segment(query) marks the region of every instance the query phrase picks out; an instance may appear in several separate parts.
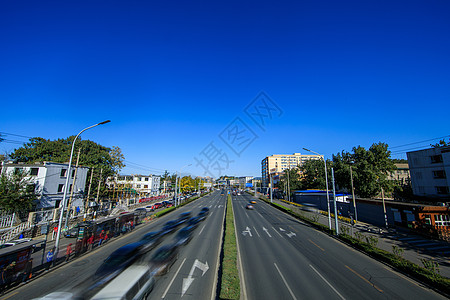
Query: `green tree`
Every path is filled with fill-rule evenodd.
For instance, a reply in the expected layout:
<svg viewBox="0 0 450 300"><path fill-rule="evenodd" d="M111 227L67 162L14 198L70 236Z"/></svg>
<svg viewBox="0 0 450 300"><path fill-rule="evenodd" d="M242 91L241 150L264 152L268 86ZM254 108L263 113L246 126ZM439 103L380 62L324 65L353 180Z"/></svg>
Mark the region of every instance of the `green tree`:
<svg viewBox="0 0 450 300"><path fill-rule="evenodd" d="M191 191L195 189L195 183L194 179L190 176L185 176L183 177L182 177L179 183L180 184L180 188L182 192Z"/></svg>
<svg viewBox="0 0 450 300"><path fill-rule="evenodd" d="M12 172L3 172L0 176L0 207L4 210L13 212L17 212L30 209L33 205L33 203L37 198L37 194L35 190L35 185L32 180L24 170L20 169L16 169Z"/></svg>
<svg viewBox="0 0 450 300"><path fill-rule="evenodd" d="M302 176L301 180L303 189L326 189L325 173L324 162L323 160L308 160L303 163L300 167L301 175ZM332 174L331 173L330 169L331 167L331 161L327 160L327 163L328 175ZM327 179L330 181L330 175Z"/></svg>
<svg viewBox="0 0 450 300"><path fill-rule="evenodd" d="M333 164L335 171L335 180L339 188L345 188L351 191L350 168L350 164L352 165L354 188L357 195L367 198L373 197L379 194L382 187L386 195L392 193L394 185L393 181L388 180L388 175L396 169L394 162L390 158L390 152L386 143L374 143L367 151L363 146L353 147L353 153L343 152L333 155Z"/></svg>
<svg viewBox="0 0 450 300"><path fill-rule="evenodd" d="M438 142L439 143L434 144L430 144L431 147L436 148L450 146L450 139L448 144L445 140L446 139L443 139Z"/></svg>

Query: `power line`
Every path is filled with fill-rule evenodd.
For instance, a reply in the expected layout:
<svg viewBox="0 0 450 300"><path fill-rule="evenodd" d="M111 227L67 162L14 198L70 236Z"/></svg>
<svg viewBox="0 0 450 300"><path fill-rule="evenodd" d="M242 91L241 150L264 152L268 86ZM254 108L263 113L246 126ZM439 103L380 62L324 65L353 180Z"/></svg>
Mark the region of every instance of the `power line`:
<svg viewBox="0 0 450 300"><path fill-rule="evenodd" d="M12 136L21 137L29 139L33 138L32 137L20 135L9 133L4 132L0 132L0 134L10 135Z"/></svg>
<svg viewBox="0 0 450 300"><path fill-rule="evenodd" d="M422 143L431 141L439 139L443 139L447 137L450 137L450 135L445 135L447 136L439 137L438 137L431 139L421 141L407 144L395 146L393 147L389 147L390 149L399 148L412 145Z"/></svg>

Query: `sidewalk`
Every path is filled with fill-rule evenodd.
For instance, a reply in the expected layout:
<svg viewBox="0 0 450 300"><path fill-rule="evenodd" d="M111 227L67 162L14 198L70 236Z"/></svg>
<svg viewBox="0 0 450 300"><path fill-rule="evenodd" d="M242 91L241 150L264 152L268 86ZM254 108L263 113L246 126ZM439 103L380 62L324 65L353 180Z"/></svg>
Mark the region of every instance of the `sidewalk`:
<svg viewBox="0 0 450 300"><path fill-rule="evenodd" d="M404 250L402 257L422 267L424 266L421 259L432 260L438 263L441 275L450 278L450 243L426 238L417 234L411 233L407 229L399 228L387 230L367 223L359 222L353 228L349 223L338 220L338 227L347 226L350 234L354 236L356 231L367 237L372 236L378 239L377 247L389 252L393 253L393 246L396 246ZM328 217L322 214L304 210L297 206L274 198L272 202L282 205L291 209L297 213L301 213L308 217L314 218L318 218L318 222L328 226ZM335 219L331 218L332 229L335 229Z"/></svg>

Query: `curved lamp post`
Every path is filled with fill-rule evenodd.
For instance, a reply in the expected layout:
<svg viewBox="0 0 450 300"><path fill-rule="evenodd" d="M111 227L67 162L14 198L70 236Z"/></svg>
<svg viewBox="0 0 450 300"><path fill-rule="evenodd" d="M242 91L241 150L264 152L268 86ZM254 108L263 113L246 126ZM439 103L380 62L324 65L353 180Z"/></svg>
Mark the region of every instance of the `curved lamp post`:
<svg viewBox="0 0 450 300"><path fill-rule="evenodd" d="M57 233L55 245L54 258L54 262L56 262L59 250L60 237L64 211L66 206L66 200L68 188L70 174L72 161L73 158L74 146L77 139L81 134L83 132L96 126L105 124L110 122L110 120L105 120L107 121L104 121L86 128L79 132L73 141L71 151L68 168L66 175L66 181L64 187L64 191L61 210L59 218Z"/></svg>
<svg viewBox="0 0 450 300"><path fill-rule="evenodd" d="M328 218L328 222L329 228L331 231L331 215L330 211L329 194L328 186L327 173L326 160L324 157L324 155L322 155L316 152L306 148L303 148L303 150L313 153L322 157L324 161L325 167L325 172L326 188L327 200Z"/></svg>

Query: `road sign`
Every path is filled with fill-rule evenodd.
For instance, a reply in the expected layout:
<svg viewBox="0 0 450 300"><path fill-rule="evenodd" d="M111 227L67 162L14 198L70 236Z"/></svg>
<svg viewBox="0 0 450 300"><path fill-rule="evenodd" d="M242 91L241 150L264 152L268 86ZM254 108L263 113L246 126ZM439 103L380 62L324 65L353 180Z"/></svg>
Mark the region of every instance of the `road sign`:
<svg viewBox="0 0 450 300"><path fill-rule="evenodd" d="M253 184L251 183L246 183L246 187L253 187Z"/></svg>

